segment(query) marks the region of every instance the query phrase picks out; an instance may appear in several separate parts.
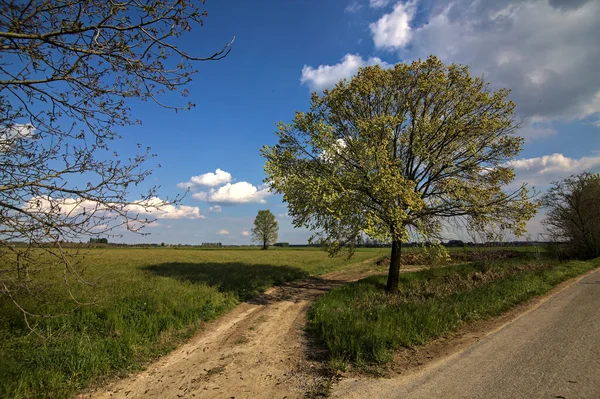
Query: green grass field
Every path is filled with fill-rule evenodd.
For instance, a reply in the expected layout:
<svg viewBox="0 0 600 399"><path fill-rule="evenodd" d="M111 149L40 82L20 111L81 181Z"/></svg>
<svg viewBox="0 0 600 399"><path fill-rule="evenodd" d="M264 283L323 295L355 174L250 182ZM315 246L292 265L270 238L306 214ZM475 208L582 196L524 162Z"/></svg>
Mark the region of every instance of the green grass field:
<svg viewBox="0 0 600 399"><path fill-rule="evenodd" d="M472 263L436 268L401 275L400 290L397 295L384 294L386 276L374 276L333 290L316 300L309 313L309 328L329 350L331 363L334 368L344 368L349 362L359 365L384 363L390 360L397 349L422 344L457 330L464 323L496 316L533 297L547 292L559 283L600 266L600 258L585 262L574 261L563 263L546 260L536 260L531 256L498 262L482 272L482 264Z"/></svg>
<svg viewBox="0 0 600 399"><path fill-rule="evenodd" d="M342 258L330 258L322 251L309 249L239 250L208 250L169 248L135 249L118 248L91 250L84 259L85 271L84 277L95 285L91 287L73 284L73 292L77 300L94 304L76 308L71 300L65 301L65 284L50 285L43 296L49 300L44 304L23 296L18 301L30 312L55 315L49 318L28 318L37 333L32 333L27 327L19 310L3 297L0 304L0 397L18 398L31 397L69 397L91 384L96 384L111 376L137 370L145 363L171 350L201 327L202 323L220 316L238 304L272 286L287 281L321 274L386 254L388 249L358 250L350 262ZM60 280L62 270L54 269L36 278Z"/></svg>

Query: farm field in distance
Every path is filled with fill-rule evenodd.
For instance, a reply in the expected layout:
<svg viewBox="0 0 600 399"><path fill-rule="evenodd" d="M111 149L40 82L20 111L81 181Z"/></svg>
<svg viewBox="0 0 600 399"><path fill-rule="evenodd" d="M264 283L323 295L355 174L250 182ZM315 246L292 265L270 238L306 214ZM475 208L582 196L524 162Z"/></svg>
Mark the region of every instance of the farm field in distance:
<svg viewBox="0 0 600 399"><path fill-rule="evenodd" d="M85 267L83 277L93 285L72 284L73 296L80 302L94 304L77 307L72 300L65 300L65 285L59 282L63 272L58 268L36 278L48 280L56 279L59 283L47 288L45 304L25 298L18 301L28 312L55 315L47 318L28 317L36 333L29 332L22 313L4 296L0 306L0 397L69 397L90 384L96 384L111 376L136 370L150 360L166 353L198 330L202 323L220 316L240 303L277 284L337 270L346 266L387 255L387 248L358 249L350 262L343 257L330 258L326 253L315 248L279 248L263 251L256 249L225 249L213 250L170 248L108 248L87 250L83 263Z"/></svg>

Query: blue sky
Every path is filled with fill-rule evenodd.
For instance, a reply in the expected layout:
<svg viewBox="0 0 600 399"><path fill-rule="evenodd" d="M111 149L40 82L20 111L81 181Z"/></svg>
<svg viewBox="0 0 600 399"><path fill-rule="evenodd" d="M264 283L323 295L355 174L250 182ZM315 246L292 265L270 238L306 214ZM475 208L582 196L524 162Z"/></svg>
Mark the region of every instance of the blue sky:
<svg viewBox="0 0 600 399"><path fill-rule="evenodd" d="M543 191L552 180L585 170L600 171L600 47L595 39L600 36L600 2L580 0L495 1L491 2L459 0L449 4L435 0L403 2L381 0L331 1L282 0L253 2L206 0L208 16L203 27L196 27L180 41L182 49L199 56L210 55L236 36L231 53L224 60L196 64L199 71L190 85L188 98L166 97L164 101L182 104L188 100L197 105L193 110L175 113L150 103L134 103L131 110L144 124L123 129L123 139L115 145L120 153L133 153L137 142L150 146L157 157L152 161L161 165L147 181L147 185L159 184L161 198L173 197L192 188L179 207L158 215L157 224L147 229L151 236L139 237L129 234L114 241L182 243L193 244L218 241L228 244L250 244L248 233L258 209L269 209L279 217L281 242L305 243L311 232L292 228L280 195L269 195L263 187L263 161L259 154L261 146L275 144L275 124L279 121L289 122L295 111L307 109L311 91L330 87L341 78L350 77L361 66L377 63L391 65L435 54L444 61L470 64L474 74L483 74L494 88L507 87L513 90L511 97L517 104L518 117L524 121L521 133L527 140L524 150L514 165L518 181L526 181ZM540 215L529 224L533 238L540 231Z"/></svg>

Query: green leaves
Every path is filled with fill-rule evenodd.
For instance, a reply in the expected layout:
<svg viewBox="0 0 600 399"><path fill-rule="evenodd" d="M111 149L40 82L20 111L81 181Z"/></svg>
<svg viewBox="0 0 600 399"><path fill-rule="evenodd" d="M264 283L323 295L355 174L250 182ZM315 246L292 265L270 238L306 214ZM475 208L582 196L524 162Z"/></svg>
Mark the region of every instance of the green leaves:
<svg viewBox="0 0 600 399"><path fill-rule="evenodd" d="M254 241L263 244L263 249L267 249L269 245L275 244L278 237L278 223L276 220L274 215L268 210L259 210L254 222L254 227L252 230L252 236Z"/></svg>
<svg viewBox="0 0 600 399"><path fill-rule="evenodd" d="M515 175L507 163L520 152L523 140L515 135L514 103L507 100L508 90L491 91L482 77L470 77L468 67L454 64L446 66L435 56L384 70L378 66L362 68L353 79L340 81L333 89L311 95L310 113L297 112L290 125L280 123L276 132L280 142L274 147L263 147L267 180L273 190L283 194L295 225L311 228L335 252L344 244L351 245L361 232L380 240L408 240L408 229L424 240L433 240L439 236L444 218L463 218L473 225L497 222L519 234L524 232L525 222L534 215L537 206L530 201L525 185L506 192Z"/></svg>

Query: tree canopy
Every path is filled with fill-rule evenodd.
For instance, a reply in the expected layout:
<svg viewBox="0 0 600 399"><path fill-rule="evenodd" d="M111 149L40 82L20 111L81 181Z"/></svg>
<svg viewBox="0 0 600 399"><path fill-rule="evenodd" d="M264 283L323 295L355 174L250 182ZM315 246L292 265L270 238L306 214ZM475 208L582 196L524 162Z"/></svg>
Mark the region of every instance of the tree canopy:
<svg viewBox="0 0 600 399"><path fill-rule="evenodd" d="M514 116L515 104L507 99L509 90L492 91L482 77L471 77L468 67L455 64L446 66L433 55L425 60L398 64L389 69L373 66L362 68L351 80L343 80L330 90L312 94L309 112L296 112L291 124L279 123L276 133L279 143L262 148L265 163L266 181L275 192L282 193L295 226L307 226L335 253L343 247L351 247L363 231L372 238L392 242L392 258L387 290L397 290L401 243L410 237L427 241L438 238L442 232L445 219L459 219L475 229L494 222L519 234L523 233L527 222L535 213L536 205L530 201L527 187L523 185L507 190L515 175L509 163L521 150L524 140L514 134L517 126Z"/></svg>
<svg viewBox="0 0 600 399"><path fill-rule="evenodd" d="M265 251L269 246L275 244L277 240L279 227L276 219L272 212L268 210L259 210L254 222L254 226L251 231L252 233L252 237L254 241L262 244Z"/></svg>

